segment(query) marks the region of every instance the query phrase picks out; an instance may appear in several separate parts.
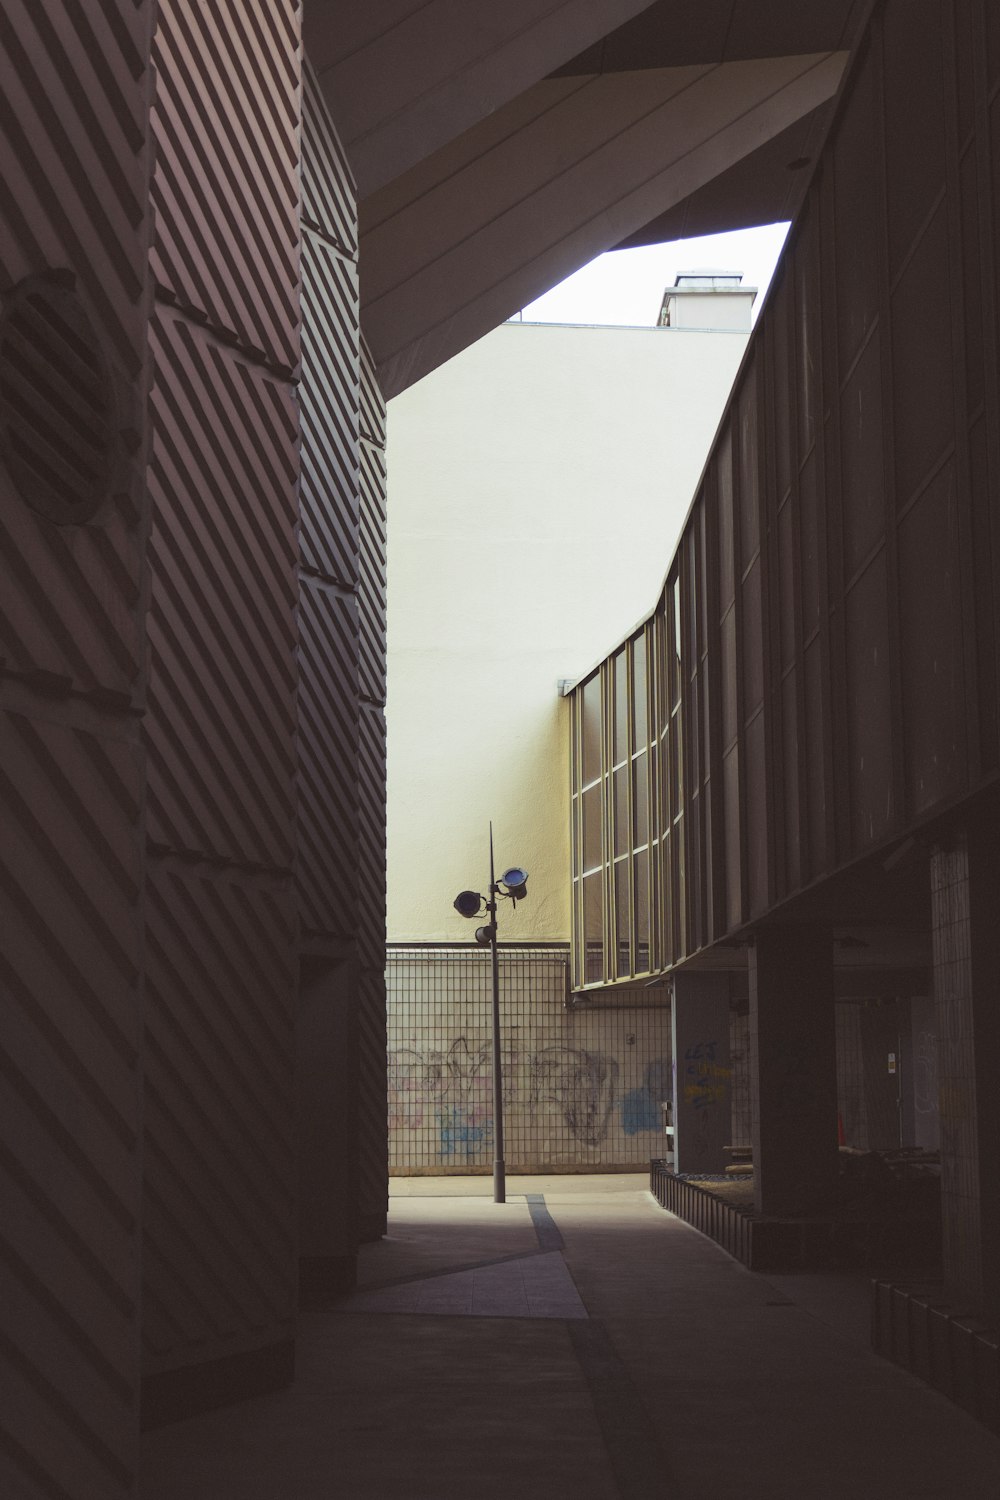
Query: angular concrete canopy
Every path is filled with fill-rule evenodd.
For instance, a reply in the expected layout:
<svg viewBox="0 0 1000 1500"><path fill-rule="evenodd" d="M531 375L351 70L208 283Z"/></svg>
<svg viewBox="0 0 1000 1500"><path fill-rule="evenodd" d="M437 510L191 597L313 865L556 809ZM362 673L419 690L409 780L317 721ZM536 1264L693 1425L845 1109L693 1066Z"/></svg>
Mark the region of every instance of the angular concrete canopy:
<svg viewBox="0 0 1000 1500"><path fill-rule="evenodd" d="M704 186L633 233L614 248L623 249L724 232L733 228L776 223L792 219L832 118L834 106L832 99L752 151Z"/></svg>
<svg viewBox="0 0 1000 1500"><path fill-rule="evenodd" d="M561 4L548 0L476 0L383 0L379 3L309 0L305 16L307 49L353 165L362 199L522 92L571 57L647 7L647 0L572 0Z"/></svg>
<svg viewBox="0 0 1000 1500"><path fill-rule="evenodd" d="M832 95L842 74L843 56L827 55L545 81L361 205L362 316L386 397L398 393L582 265L689 196Z"/></svg>
<svg viewBox="0 0 1000 1500"><path fill-rule="evenodd" d="M821 7L776 0L664 0L649 6L630 0L514 0L500 7L491 0L336 0L308 0L305 44L357 175L360 202L362 319L386 396L395 395L605 249L714 228L771 221L790 212L802 180L801 163L813 154L842 73L861 0L830 0Z"/></svg>

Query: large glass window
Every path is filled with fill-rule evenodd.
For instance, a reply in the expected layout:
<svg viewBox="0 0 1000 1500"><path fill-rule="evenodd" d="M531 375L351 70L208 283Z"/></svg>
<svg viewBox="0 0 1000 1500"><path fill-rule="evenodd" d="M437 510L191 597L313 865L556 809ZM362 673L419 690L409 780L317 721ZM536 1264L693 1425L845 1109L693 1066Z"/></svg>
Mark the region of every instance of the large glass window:
<svg viewBox="0 0 1000 1500"><path fill-rule="evenodd" d="M575 690L572 783L574 825L573 856L574 901L573 974L577 987L643 977L672 961L676 913L667 897L671 877L666 865L680 840L683 766L679 759L682 676L677 646L680 615L679 590L669 586L654 617L603 662L599 669Z"/></svg>

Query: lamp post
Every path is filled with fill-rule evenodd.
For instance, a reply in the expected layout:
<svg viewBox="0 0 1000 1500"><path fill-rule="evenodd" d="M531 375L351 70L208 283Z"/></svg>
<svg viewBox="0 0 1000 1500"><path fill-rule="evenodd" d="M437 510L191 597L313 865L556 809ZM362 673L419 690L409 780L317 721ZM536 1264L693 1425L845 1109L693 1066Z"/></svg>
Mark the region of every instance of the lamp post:
<svg viewBox="0 0 1000 1500"><path fill-rule="evenodd" d="M515 904L526 896L527 873L519 867L511 867L505 871L499 882L495 878L492 822L490 825L490 870L489 893L485 899L479 892L466 890L459 893L452 905L466 918L475 918L484 908L488 916L488 924L476 928L475 939L480 946L490 946L492 977L492 1017L494 1148L493 1173L495 1203L505 1203L505 1179L501 1043L500 1030L497 911L499 899L509 899Z"/></svg>

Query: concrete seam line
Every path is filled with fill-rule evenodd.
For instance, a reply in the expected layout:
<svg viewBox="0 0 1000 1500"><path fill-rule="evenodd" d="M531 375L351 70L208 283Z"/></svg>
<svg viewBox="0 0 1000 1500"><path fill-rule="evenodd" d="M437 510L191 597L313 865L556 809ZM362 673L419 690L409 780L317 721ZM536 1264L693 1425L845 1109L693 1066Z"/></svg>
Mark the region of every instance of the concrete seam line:
<svg viewBox="0 0 1000 1500"><path fill-rule="evenodd" d="M524 1196L527 1203L539 1246L542 1251L564 1250L564 1241L562 1235L546 1204L544 1194L526 1193Z"/></svg>
<svg viewBox="0 0 1000 1500"><path fill-rule="evenodd" d="M592 1319L566 1324L568 1334L592 1398L599 1427L622 1500L674 1500L678 1492L665 1455L651 1429L651 1421L639 1391L615 1348L602 1322Z"/></svg>
<svg viewBox="0 0 1000 1500"><path fill-rule="evenodd" d="M464 1262L440 1268L423 1270L415 1274L401 1276L357 1286L344 1297L352 1297L360 1293L370 1293L389 1288L445 1277L507 1263L537 1258L548 1252L544 1247L501 1255L471 1262Z"/></svg>

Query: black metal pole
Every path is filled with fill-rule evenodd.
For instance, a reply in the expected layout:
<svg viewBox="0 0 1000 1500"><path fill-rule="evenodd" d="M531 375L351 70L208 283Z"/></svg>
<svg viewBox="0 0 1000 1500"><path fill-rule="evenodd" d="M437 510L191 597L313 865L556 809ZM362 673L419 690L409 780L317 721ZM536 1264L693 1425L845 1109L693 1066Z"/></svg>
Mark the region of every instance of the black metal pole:
<svg viewBox="0 0 1000 1500"><path fill-rule="evenodd" d="M492 1009L494 1152L493 1170L494 1182L494 1202L505 1203L505 1175L503 1125L503 1104L499 988L497 913L498 888L495 879L492 822L490 828L490 894L487 906L490 916L490 941L492 972Z"/></svg>

